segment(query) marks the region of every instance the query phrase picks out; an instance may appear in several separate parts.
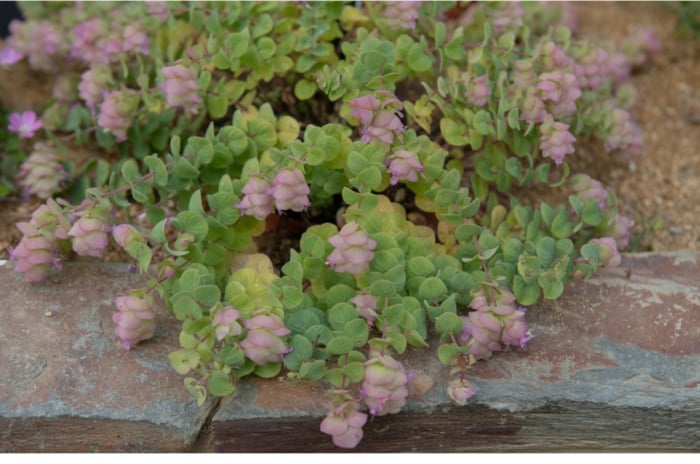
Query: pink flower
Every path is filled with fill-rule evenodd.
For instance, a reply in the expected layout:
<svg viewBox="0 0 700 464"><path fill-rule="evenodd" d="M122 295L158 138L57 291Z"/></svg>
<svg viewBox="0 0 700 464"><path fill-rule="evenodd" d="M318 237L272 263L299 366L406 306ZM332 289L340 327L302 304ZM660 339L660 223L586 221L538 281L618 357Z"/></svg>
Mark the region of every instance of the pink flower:
<svg viewBox="0 0 700 464"><path fill-rule="evenodd" d="M68 232L68 236L73 237L73 250L81 256L101 257L109 242L109 238L108 233L112 231L108 224L108 211L102 206L98 205L90 208L76 221Z"/></svg>
<svg viewBox="0 0 700 464"><path fill-rule="evenodd" d="M631 230L634 221L629 217L618 213L613 221L612 236L616 241L618 250L624 250L628 245L630 240Z"/></svg>
<svg viewBox="0 0 700 464"><path fill-rule="evenodd" d="M38 282L45 278L52 267L60 268L57 241L52 238L42 234L28 223L18 223L17 227L22 231L24 235L16 248L10 250L10 259L17 262L14 268L15 272L23 273L25 282Z"/></svg>
<svg viewBox="0 0 700 464"><path fill-rule="evenodd" d="M112 315L112 320L116 326L115 330L117 335L121 340L124 349L128 350L139 342L153 337L155 329L155 315L152 308L153 304L149 297L142 298L134 294L127 296L118 296L115 301L118 311Z"/></svg>
<svg viewBox="0 0 700 464"><path fill-rule="evenodd" d="M30 155L20 166L17 176L19 185L23 187L24 191L29 194L44 199L51 197L55 193L60 190L63 183L67 178L67 174L62 166L59 162L53 150L46 144L39 142L34 145L34 149Z"/></svg>
<svg viewBox="0 0 700 464"><path fill-rule="evenodd" d="M457 404L461 406L467 404L468 399L476 393L476 389L471 384L468 380L461 378L456 378L448 381L447 392L448 397Z"/></svg>
<svg viewBox="0 0 700 464"><path fill-rule="evenodd" d="M548 109L550 114L555 117L562 117L570 115L576 112L576 100L583 94L577 85L575 75L558 70L551 72L543 73L539 75L537 84L538 94L543 101L548 102Z"/></svg>
<svg viewBox="0 0 700 464"><path fill-rule="evenodd" d="M228 306L217 312L212 322L212 326L215 330L217 340L221 341L227 336L236 336L242 334L242 328L239 322L240 312L230 306Z"/></svg>
<svg viewBox="0 0 700 464"><path fill-rule="evenodd" d="M378 242L369 238L366 232L359 230L359 226L357 222L345 224L338 234L331 237L327 240L336 248L329 255L325 263L332 267L337 272L346 272L357 275L362 273L368 269L369 263L374 257L373 251Z"/></svg>
<svg viewBox="0 0 700 464"><path fill-rule="evenodd" d="M361 389L364 400L372 415L379 416L398 412L405 405L408 394L407 384L409 379L405 372L404 366L400 362L385 354L374 353L365 363L365 374Z"/></svg>
<svg viewBox="0 0 700 464"><path fill-rule="evenodd" d="M279 211L290 210L300 212L304 210L311 205L308 197L310 190L303 173L298 169L294 168L292 169L283 169L277 172L272 182L272 186L268 192L274 199L276 209Z"/></svg>
<svg viewBox="0 0 700 464"><path fill-rule="evenodd" d="M289 349L281 338L282 337L291 333L289 329L285 327L283 322L278 316L272 315L258 315L242 322L248 330L245 338L240 345L246 356L258 365L264 365L271 362L282 362L284 354L289 352Z"/></svg>
<svg viewBox="0 0 700 464"><path fill-rule="evenodd" d="M168 105L177 108L183 108L187 114L196 115L198 112L198 106L201 101L199 94L199 87L192 69L181 65L163 67L161 70L165 80L160 86L164 93Z"/></svg>
<svg viewBox="0 0 700 464"><path fill-rule="evenodd" d="M9 45L5 45L1 51L0 49L0 66L10 66L18 62L25 56L13 47Z"/></svg>
<svg viewBox="0 0 700 464"><path fill-rule="evenodd" d="M43 127L43 125L41 121L37 119L36 114L32 111L26 111L20 114L16 113L10 114L9 118L10 124L7 126L10 131L19 133L20 137L26 138L30 138L34 136L35 132Z"/></svg>
<svg viewBox="0 0 700 464"><path fill-rule="evenodd" d="M274 212L274 198L270 193L272 184L266 179L257 175L251 175L246 184L241 191L244 195L241 201L236 205L241 211L241 215L250 215L255 217L260 220L265 220L266 217Z"/></svg>
<svg viewBox="0 0 700 464"><path fill-rule="evenodd" d="M569 125L559 122L555 122L551 116L547 116L539 127L541 136L540 141L540 147L542 151L543 157L553 159L556 165L560 165L566 156L575 152L575 150L572 144L576 141L575 137L568 131Z"/></svg>
<svg viewBox="0 0 700 464"><path fill-rule="evenodd" d="M359 404L353 400L342 404L335 408L330 409L327 415L321 423L320 427L320 431L331 436L334 444L341 448L354 448L361 440L363 436L363 432L362 428L365 424L367 420L367 414L359 412Z"/></svg>
<svg viewBox="0 0 700 464"><path fill-rule="evenodd" d="M361 139L363 143L378 142L388 145L392 144L394 140L394 135L400 136L405 129L405 127L399 118L402 116L403 105L396 97L393 93L385 90L378 90L370 94L353 99L348 103L352 108L350 115L357 118L363 126Z"/></svg>
<svg viewBox="0 0 700 464"><path fill-rule="evenodd" d="M417 182L419 176L423 171L423 167L415 153L404 150L399 150L387 158L388 166L388 170L391 175L390 185L396 185L399 180L406 182Z"/></svg>

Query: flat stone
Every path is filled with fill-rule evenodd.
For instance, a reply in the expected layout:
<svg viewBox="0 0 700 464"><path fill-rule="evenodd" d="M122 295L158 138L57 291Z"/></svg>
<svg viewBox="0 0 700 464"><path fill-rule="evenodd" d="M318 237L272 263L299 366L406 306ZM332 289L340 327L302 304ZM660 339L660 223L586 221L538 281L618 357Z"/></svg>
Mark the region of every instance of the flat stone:
<svg viewBox="0 0 700 464"><path fill-rule="evenodd" d="M142 278L123 265L92 263L66 263L63 272L44 282L29 285L8 264L0 266L0 342L0 452L38 451L59 452L111 451L179 451L187 449L195 440L212 408L211 402L200 409L183 386L183 378L172 369L167 354L178 347L179 322L159 307L157 315L159 322L154 338L129 351L122 349L111 318L115 311L114 298L143 285Z"/></svg>
<svg viewBox="0 0 700 464"><path fill-rule="evenodd" d="M364 428L365 437L355 451L378 451L593 450L700 450L700 265L697 253L625 254L621 266L601 272L589 280L571 282L560 299L543 302L529 309L527 318L534 337L525 350L509 350L477 363L469 375L478 392L465 407L451 406L445 392L448 373L431 350L409 351L402 361L414 372L408 405L400 414L373 418ZM321 387L284 380L245 379L237 396L221 407L212 420L213 446L220 451L334 451L330 438L318 430L326 408Z"/></svg>

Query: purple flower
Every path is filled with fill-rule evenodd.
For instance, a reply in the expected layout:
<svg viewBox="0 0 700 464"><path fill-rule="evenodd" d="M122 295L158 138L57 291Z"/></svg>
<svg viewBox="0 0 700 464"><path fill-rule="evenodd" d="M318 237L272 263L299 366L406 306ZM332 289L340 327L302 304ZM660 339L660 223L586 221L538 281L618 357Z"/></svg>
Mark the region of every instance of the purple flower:
<svg viewBox="0 0 700 464"><path fill-rule="evenodd" d="M24 235L16 248L10 250L10 259L17 262L14 268L15 272L23 273L25 282L38 282L45 278L52 267L59 267L57 256L58 256L58 247L55 239L42 234L28 223L18 223L17 227L22 231Z"/></svg>
<svg viewBox="0 0 700 464"><path fill-rule="evenodd" d="M334 444L341 448L354 448L361 440L363 436L363 432L362 428L365 424L367 420L367 414L359 412L359 404L355 401L350 401L342 404L335 408L330 409L327 415L321 423L320 427L320 431L331 436Z"/></svg>
<svg viewBox="0 0 700 464"><path fill-rule="evenodd" d="M607 136L605 140L605 150L609 152L614 151L619 151L629 154L640 154L643 142L643 137L639 128L626 110L618 108L614 108L608 118L610 128Z"/></svg>
<svg viewBox="0 0 700 464"><path fill-rule="evenodd" d="M359 226L357 222L345 224L338 234L331 237L328 240L335 248L329 255L325 263L330 266L337 272L347 272L355 275L360 274L367 270L370 262L374 256L373 251L377 244L375 240L370 239L365 231L359 230Z"/></svg>
<svg viewBox="0 0 700 464"><path fill-rule="evenodd" d="M0 52L0 66L9 66L14 64L18 62L25 56L10 45L6 45Z"/></svg>
<svg viewBox="0 0 700 464"><path fill-rule="evenodd" d="M10 124L7 126L10 131L19 133L20 137L26 138L30 138L34 136L35 132L43 127L43 125L41 121L37 119L36 114L32 111L26 111L22 113L11 113L9 117Z"/></svg>
<svg viewBox="0 0 700 464"><path fill-rule="evenodd" d="M128 350L139 342L153 337L155 329L155 315L153 311L153 304L150 298L142 298L134 294L127 296L119 296L115 300L118 311L112 315L112 320L116 326L115 331L117 335L121 340L124 349Z"/></svg>

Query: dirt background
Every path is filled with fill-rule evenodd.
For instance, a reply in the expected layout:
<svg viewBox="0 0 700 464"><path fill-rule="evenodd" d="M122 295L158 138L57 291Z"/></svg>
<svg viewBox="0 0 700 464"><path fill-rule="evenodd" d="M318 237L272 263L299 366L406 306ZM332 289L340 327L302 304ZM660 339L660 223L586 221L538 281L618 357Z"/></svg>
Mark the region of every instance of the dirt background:
<svg viewBox="0 0 700 464"><path fill-rule="evenodd" d="M662 51L654 56L650 64L632 77L638 96L632 114L641 127L645 137L645 144L641 155L626 159L606 154L599 144L576 144L577 153L570 158L575 172L586 172L617 192L623 212L635 219L634 233L639 239L633 251L700 250L700 155L697 151L700 142L700 41L682 37L678 32L676 14L665 3L627 2L619 3L597 2L574 3L578 21L576 36L616 42L638 28L650 28L661 43ZM8 108L27 108L47 98L51 90L50 76L31 73L20 65L9 69L0 69L0 97ZM0 259L7 259L7 246L15 245L21 237L14 224L18 221L27 219L40 202L25 203L13 198L0 200Z"/></svg>

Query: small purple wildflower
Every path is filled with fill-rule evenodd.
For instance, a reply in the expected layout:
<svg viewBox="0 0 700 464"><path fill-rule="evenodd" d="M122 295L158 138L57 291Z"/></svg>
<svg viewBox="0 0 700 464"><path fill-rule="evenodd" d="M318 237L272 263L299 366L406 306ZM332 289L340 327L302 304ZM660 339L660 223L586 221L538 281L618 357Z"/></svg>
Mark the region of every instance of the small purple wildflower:
<svg viewBox="0 0 700 464"><path fill-rule="evenodd" d="M26 111L22 113L11 113L9 117L10 124L7 126L10 131L19 133L20 137L27 138L32 138L37 130L41 129L43 126L42 122L38 120L36 114L32 111Z"/></svg>

